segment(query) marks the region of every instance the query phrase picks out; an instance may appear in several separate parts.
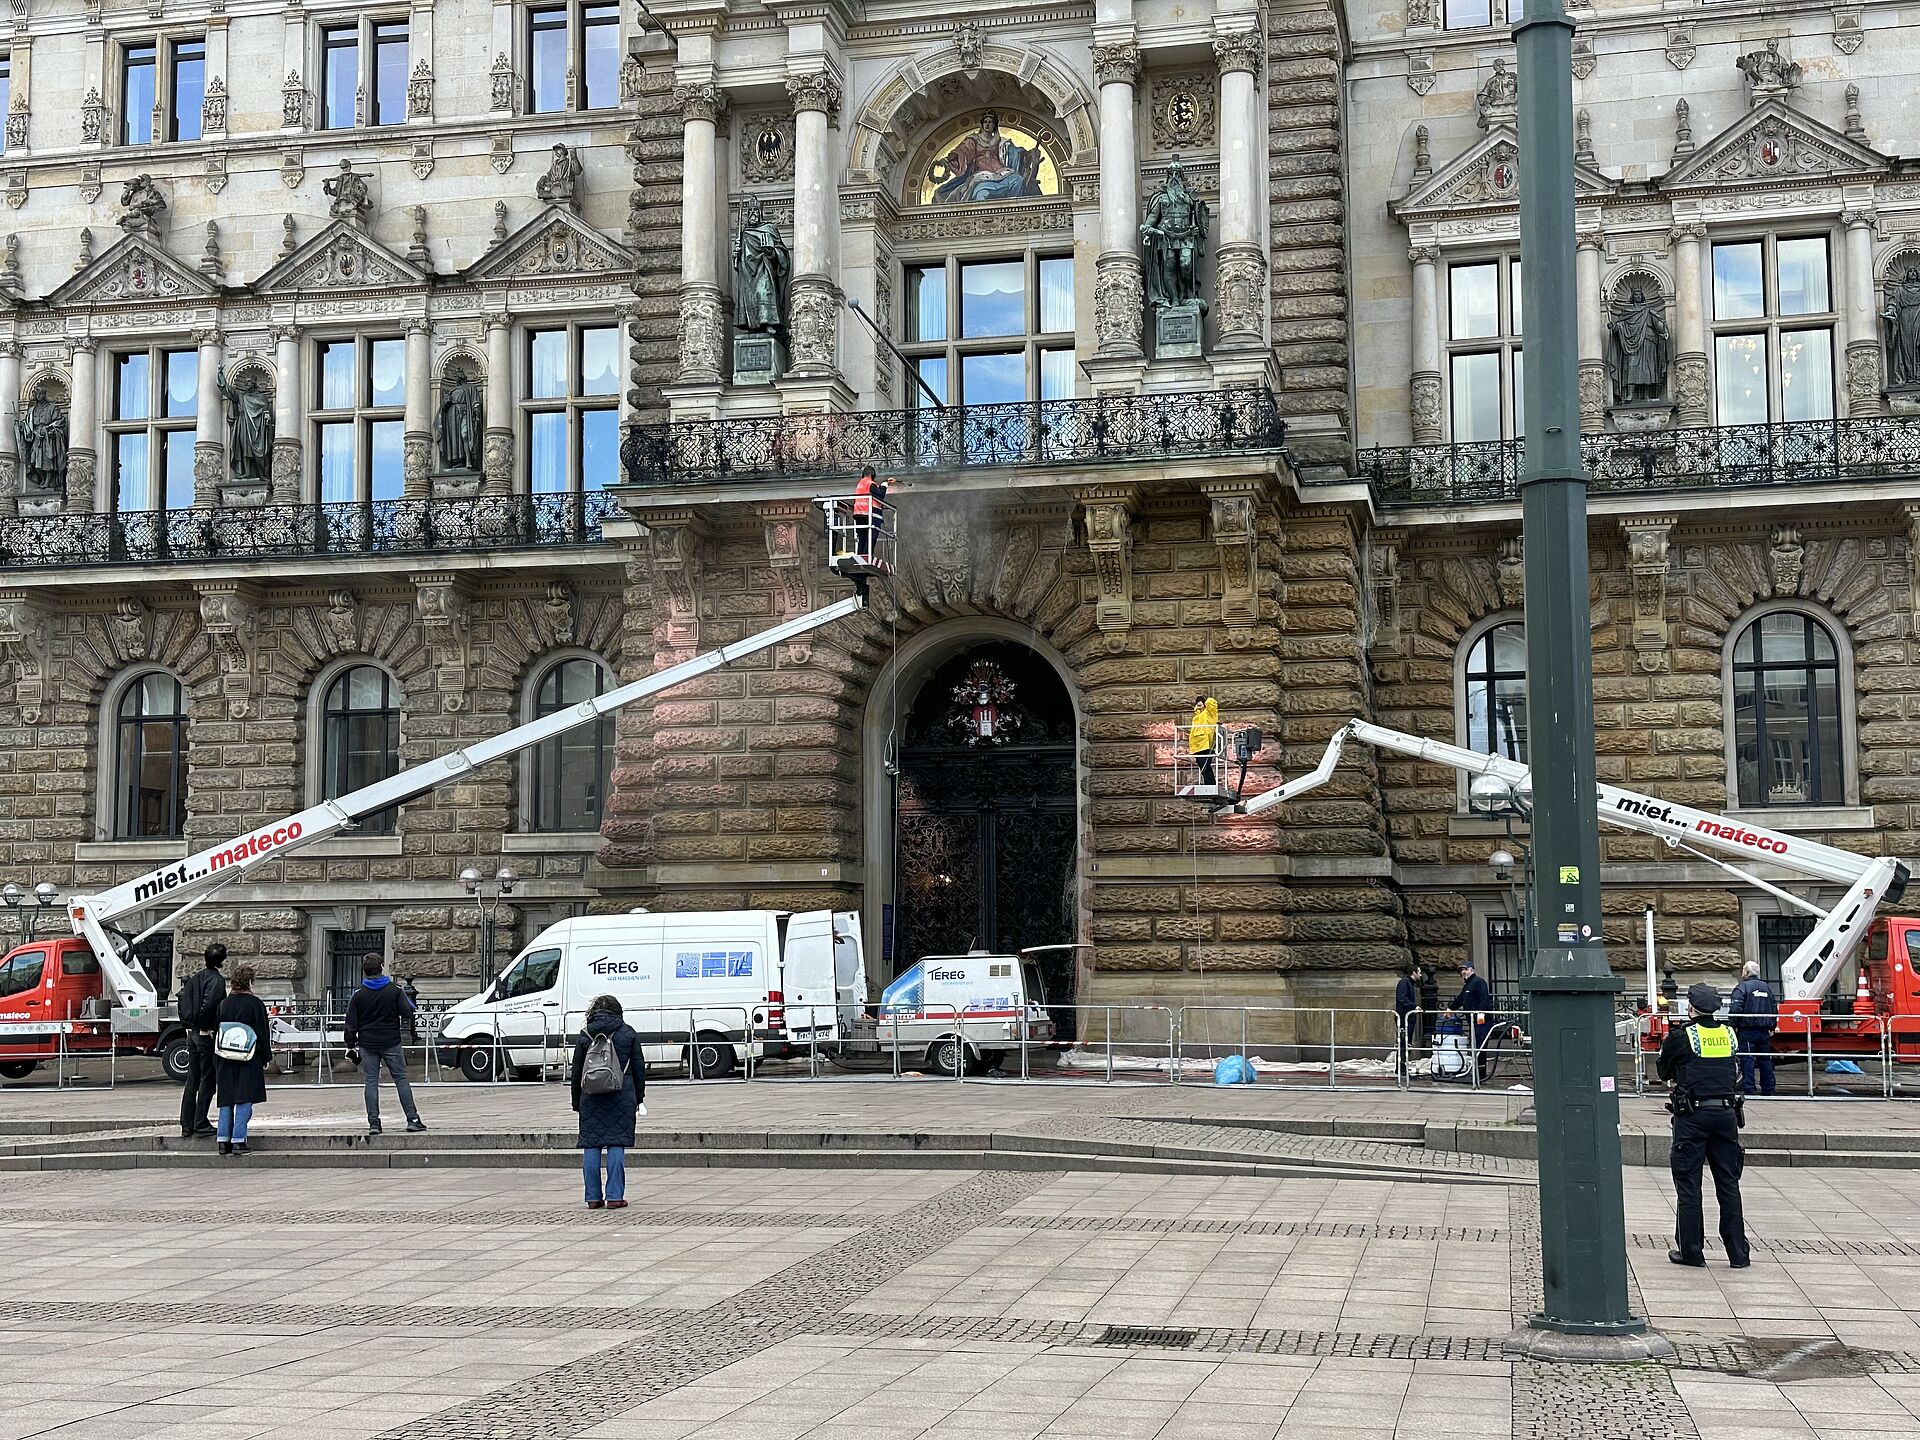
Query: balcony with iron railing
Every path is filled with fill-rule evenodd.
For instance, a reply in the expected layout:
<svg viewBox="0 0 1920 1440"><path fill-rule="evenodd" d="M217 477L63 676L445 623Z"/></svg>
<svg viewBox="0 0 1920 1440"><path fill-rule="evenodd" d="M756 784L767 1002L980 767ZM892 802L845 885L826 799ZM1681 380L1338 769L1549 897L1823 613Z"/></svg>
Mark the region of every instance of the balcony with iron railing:
<svg viewBox="0 0 1920 1440"><path fill-rule="evenodd" d="M962 472L982 469L1071 468L1186 458L1279 453L1286 430L1273 394L1266 387L1246 386L1199 392L1105 395L1081 398L905 410L727 417L628 427L621 446L622 467L630 485L647 491L852 477L869 464L884 474Z"/></svg>
<svg viewBox="0 0 1920 1440"><path fill-rule="evenodd" d="M247 509L201 508L104 514L82 513L0 519L0 570L145 565L228 560L331 560L371 556L432 556L591 544L602 539L602 523L617 509L609 493L599 492L273 505Z"/></svg>
<svg viewBox="0 0 1920 1440"><path fill-rule="evenodd" d="M1888 416L1777 423L1586 434L1580 442L1591 493L1595 495L1698 491L1748 491L1756 488L1920 480L1920 416ZM1482 505L1517 501L1524 446L1520 440L1361 449L1356 454L1356 478L1367 481L1381 507Z"/></svg>

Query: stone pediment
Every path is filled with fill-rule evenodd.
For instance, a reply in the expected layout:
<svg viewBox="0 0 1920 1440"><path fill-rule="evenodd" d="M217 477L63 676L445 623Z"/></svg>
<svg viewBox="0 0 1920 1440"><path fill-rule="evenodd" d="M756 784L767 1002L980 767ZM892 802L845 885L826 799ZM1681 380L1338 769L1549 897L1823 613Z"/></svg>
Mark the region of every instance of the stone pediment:
<svg viewBox="0 0 1920 1440"><path fill-rule="evenodd" d="M260 295L330 291L424 287L430 277L421 267L389 250L347 221L335 220L264 273L252 289Z"/></svg>
<svg viewBox="0 0 1920 1440"><path fill-rule="evenodd" d="M145 303L214 298L219 291L207 278L180 263L148 237L129 234L114 243L49 295L46 302L51 306Z"/></svg>
<svg viewBox="0 0 1920 1440"><path fill-rule="evenodd" d="M487 253L465 272L464 279L474 283L505 283L532 279L602 277L632 269L634 256L561 206L550 206Z"/></svg>
<svg viewBox="0 0 1920 1440"><path fill-rule="evenodd" d="M1658 181L1662 190L1724 187L1728 185L1779 180L1788 182L1885 173L1892 165L1888 157L1773 98L1763 102L1671 169Z"/></svg>
<svg viewBox="0 0 1920 1440"><path fill-rule="evenodd" d="M1413 186L1407 197L1393 205L1393 213L1402 220L1459 211L1490 208L1517 208L1519 201L1519 150L1517 133L1507 125L1496 125L1478 142ZM1603 198L1613 193L1615 183L1595 167L1575 161L1575 193L1582 198Z"/></svg>

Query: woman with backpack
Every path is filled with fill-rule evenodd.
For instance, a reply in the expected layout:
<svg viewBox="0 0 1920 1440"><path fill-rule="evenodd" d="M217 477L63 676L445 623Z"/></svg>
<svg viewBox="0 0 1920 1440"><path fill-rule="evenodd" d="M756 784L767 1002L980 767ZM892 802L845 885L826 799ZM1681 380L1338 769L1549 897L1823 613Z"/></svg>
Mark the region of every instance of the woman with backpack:
<svg viewBox="0 0 1920 1440"><path fill-rule="evenodd" d="M625 1208L625 1150L635 1143L635 1117L644 1113L644 1061L635 1031L624 1022L622 1005L613 995L601 995L590 1002L584 1028L574 1044L571 1067L571 1103L579 1117L578 1142L582 1150L587 1208ZM602 1180L603 1156L605 1169L604 1190Z"/></svg>
<svg viewBox="0 0 1920 1440"><path fill-rule="evenodd" d="M248 1154L246 1138L253 1107L266 1099L266 1070L270 1054L269 1018L265 1005L252 991L256 971L244 964L231 977L228 994L218 1007L214 1030L215 1079L218 1110L218 1148L220 1155Z"/></svg>

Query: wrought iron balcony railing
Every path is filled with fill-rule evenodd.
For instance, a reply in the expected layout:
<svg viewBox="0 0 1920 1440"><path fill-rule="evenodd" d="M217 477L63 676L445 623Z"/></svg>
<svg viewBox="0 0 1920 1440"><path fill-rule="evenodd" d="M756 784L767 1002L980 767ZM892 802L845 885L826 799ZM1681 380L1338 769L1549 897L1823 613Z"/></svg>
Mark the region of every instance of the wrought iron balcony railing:
<svg viewBox="0 0 1920 1440"><path fill-rule="evenodd" d="M1729 489L1920 477L1920 417L1894 416L1583 435L1580 446L1593 493ZM1361 450L1357 456L1360 477L1370 482L1379 503L1388 506L1495 503L1516 498L1523 448L1519 440Z"/></svg>
<svg viewBox="0 0 1920 1440"><path fill-rule="evenodd" d="M1270 390L1250 386L1174 394L1129 395L892 411L733 417L627 428L622 444L622 466L630 484L649 487L807 477L852 476L869 464L884 473L1093 463L1276 451L1283 445L1285 428Z"/></svg>
<svg viewBox="0 0 1920 1440"><path fill-rule="evenodd" d="M617 507L604 491L580 493L265 506L251 509L190 509L109 514L76 514L0 519L0 568L39 568L110 564L149 564L221 559L454 553L590 543L601 539L601 524Z"/></svg>

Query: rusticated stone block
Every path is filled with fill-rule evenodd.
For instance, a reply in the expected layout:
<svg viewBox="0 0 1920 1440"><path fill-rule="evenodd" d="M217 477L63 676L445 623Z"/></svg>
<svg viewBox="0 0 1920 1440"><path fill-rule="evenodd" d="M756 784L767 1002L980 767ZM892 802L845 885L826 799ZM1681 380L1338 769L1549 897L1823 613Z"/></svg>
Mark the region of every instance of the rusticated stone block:
<svg viewBox="0 0 1920 1440"><path fill-rule="evenodd" d="M1094 967L1100 971L1176 971L1182 968L1182 951L1180 946L1169 944L1143 944L1102 946L1095 954Z"/></svg>

